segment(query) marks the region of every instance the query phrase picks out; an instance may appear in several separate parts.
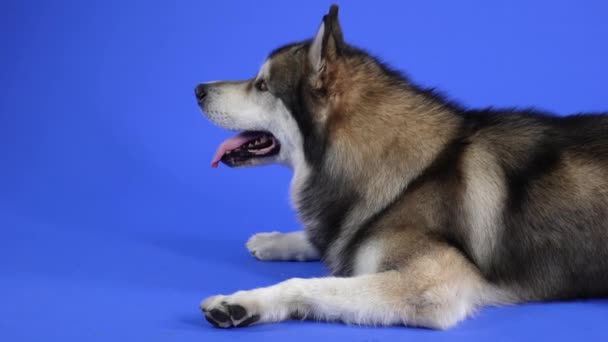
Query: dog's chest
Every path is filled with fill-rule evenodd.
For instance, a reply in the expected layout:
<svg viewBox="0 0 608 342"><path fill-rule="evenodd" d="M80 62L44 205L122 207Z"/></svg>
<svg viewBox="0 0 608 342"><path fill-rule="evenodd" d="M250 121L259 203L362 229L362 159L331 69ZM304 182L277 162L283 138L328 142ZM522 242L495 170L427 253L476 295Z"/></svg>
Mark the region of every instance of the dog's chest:
<svg viewBox="0 0 608 342"><path fill-rule="evenodd" d="M336 177L324 171L309 172L303 176L296 174L292 180L291 193L291 198L300 220L303 224L309 240L318 250L324 263L335 275L350 275L354 271L357 257L357 251L364 241L357 241L357 235L366 219L364 202L354 184L343 177ZM372 268L359 261L357 268L361 270L366 270Z"/></svg>

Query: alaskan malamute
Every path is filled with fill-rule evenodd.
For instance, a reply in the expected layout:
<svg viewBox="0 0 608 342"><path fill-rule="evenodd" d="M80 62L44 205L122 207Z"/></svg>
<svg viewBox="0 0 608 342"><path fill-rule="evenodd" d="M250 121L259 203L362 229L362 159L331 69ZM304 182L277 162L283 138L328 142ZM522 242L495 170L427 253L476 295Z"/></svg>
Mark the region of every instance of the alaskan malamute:
<svg viewBox="0 0 608 342"><path fill-rule="evenodd" d="M243 132L221 144L211 162L214 167L220 162L232 167L282 163L294 170L290 196L304 228L296 233L257 233L246 244L250 252L260 260L323 260L334 276L311 279L291 279L269 287L210 297L200 305L207 320L217 327L227 328L299 318L374 325L404 325L443 329L451 327L481 306L608 295L608 115L590 114L559 117L534 111L494 110L467 110L418 86L363 51L344 42L335 5L330 8L312 40L286 45L272 52L255 77L242 81L215 82L198 85L195 90L198 103L208 119L220 127Z"/></svg>

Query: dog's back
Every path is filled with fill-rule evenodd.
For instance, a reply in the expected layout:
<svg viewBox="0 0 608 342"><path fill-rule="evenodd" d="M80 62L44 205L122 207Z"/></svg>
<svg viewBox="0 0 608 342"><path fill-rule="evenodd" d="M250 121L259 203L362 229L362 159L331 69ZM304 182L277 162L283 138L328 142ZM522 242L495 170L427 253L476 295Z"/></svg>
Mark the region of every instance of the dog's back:
<svg viewBox="0 0 608 342"><path fill-rule="evenodd" d="M491 259L478 262L487 279L515 287L516 292L534 299L608 295L608 115L580 115L561 118L531 113L512 114L471 113L467 119L476 129L470 138L472 144L480 144L495 167L479 164L486 174L498 174L504 178L502 200L501 228L497 230ZM486 203L476 209L480 211L486 210L493 201L485 198ZM469 246L472 251L488 247Z"/></svg>

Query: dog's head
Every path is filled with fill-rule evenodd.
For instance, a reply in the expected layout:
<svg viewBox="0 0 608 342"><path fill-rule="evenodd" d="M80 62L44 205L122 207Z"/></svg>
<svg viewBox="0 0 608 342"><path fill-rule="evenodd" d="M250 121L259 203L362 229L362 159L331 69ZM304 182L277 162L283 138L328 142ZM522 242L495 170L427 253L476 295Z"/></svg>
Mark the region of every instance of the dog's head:
<svg viewBox="0 0 608 342"><path fill-rule="evenodd" d="M378 132L372 132L365 127L371 113L379 112L377 106L385 98L403 96L392 90L401 81L400 76L360 50L345 44L338 18L338 7L334 4L324 17L313 39L283 46L272 52L265 61L255 77L242 81L221 81L201 84L196 87L195 92L199 105L210 121L223 128L243 132L219 145L212 162L213 167L221 161L230 167L259 165L278 162L297 168L299 163L314 164L321 163L330 143L335 144L337 132L341 132L340 136L350 140L341 142L343 152L351 146L369 143L370 139L378 139ZM340 152L343 159L346 153Z"/></svg>
<svg viewBox="0 0 608 342"><path fill-rule="evenodd" d="M292 165L309 153L323 149L322 128L331 100L332 63L338 59L345 46L337 16L339 10L335 5L330 8L329 14L325 15L314 39L284 46L272 52L264 63L255 77L241 81L220 81L201 84L196 87L195 93L200 107L210 121L223 128L243 132L221 144L211 162L215 167L220 160L228 166L248 166L279 162Z"/></svg>

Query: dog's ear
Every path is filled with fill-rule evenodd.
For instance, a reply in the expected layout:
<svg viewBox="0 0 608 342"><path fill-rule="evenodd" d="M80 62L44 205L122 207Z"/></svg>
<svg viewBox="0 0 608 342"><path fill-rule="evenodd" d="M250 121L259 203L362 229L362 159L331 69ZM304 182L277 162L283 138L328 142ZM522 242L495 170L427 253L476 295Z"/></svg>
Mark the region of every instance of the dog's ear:
<svg viewBox="0 0 608 342"><path fill-rule="evenodd" d="M320 72L325 68L327 61L331 62L340 57L344 48L344 42L338 18L338 6L334 4L330 8L328 14L324 16L321 24L311 44L309 52L309 59L313 69Z"/></svg>

